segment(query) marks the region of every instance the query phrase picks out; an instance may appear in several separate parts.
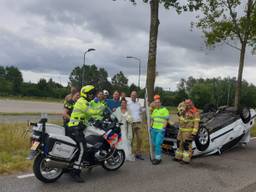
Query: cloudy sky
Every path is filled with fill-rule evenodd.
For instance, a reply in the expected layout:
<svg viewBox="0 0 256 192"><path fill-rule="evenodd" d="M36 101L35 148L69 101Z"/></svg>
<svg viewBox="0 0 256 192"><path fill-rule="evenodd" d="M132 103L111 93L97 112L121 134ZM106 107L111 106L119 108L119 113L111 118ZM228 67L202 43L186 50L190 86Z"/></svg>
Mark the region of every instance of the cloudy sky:
<svg viewBox="0 0 256 192"><path fill-rule="evenodd" d="M139 0L136 6L132 5L128 0L113 1L109 0L78 0L74 1L68 0L0 0L0 65L13 65L22 70L24 80L36 82L41 78L52 78L56 81L65 84L68 80L68 75L75 66L82 65L83 61L83 52L89 48L95 48L96 52L91 52L86 55L86 64L95 64L99 67L105 67L111 77L121 70L129 77L129 83L137 83L137 76L138 66L135 60L130 60L125 58L128 54L142 59L142 86L144 86L147 60L149 23L149 5ZM174 10L166 10L160 7L160 19L157 64L158 77L155 85L174 90L179 80L189 76L200 77L237 76L239 52L226 46L220 46L214 49L206 49L200 31L190 29L190 23L196 15L189 12L178 16ZM253 56L248 52L244 74L244 78L251 83L256 84L256 56Z"/></svg>

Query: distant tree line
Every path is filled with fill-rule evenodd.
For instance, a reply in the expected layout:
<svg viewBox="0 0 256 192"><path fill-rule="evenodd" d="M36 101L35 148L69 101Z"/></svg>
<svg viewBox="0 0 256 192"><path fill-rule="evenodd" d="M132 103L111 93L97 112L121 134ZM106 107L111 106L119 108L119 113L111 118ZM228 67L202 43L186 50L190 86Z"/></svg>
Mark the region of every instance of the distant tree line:
<svg viewBox="0 0 256 192"><path fill-rule="evenodd" d="M69 90L68 87L64 87L60 84L55 82L51 79L47 80L45 79L41 79L37 82L39 83L24 82L23 79L22 74L18 68L12 66L8 66L6 67L0 66L0 95L3 96L24 96L43 97L58 98L62 98L67 94Z"/></svg>
<svg viewBox="0 0 256 192"><path fill-rule="evenodd" d="M165 90L160 87L155 87L154 93L160 95L164 106L176 106L183 100L190 97L199 108L204 108L204 105L211 104L217 107L225 105L233 105L235 96L236 78L206 78L208 79L190 77L187 79L181 79L177 87L176 91ZM71 85L80 88L82 84L82 67L75 67L70 74L68 87L55 82L51 79L48 80L44 79L40 79L37 83L25 82L23 80L22 74L18 68L11 66L6 67L0 66L0 96L23 96L44 97L63 99L69 92ZM98 68L94 65L84 65L84 78L85 84L93 84L99 90L107 89L111 94L116 90L124 92L128 97L131 91L136 90L141 98L143 98L145 94L145 89L140 88L134 84L128 85L128 79L121 70L110 79L107 71L103 68ZM256 107L256 86L243 80L242 85L241 104L247 106Z"/></svg>
<svg viewBox="0 0 256 192"><path fill-rule="evenodd" d="M233 106L235 101L236 78L219 78L221 77L215 78L207 78L207 79L190 77L187 79L181 79L179 83L176 91L172 92L168 92L164 91L159 88L158 87L156 91L163 95L163 101L168 105L175 106L182 100L186 98L190 98L195 102L196 106L202 109L207 105L210 104L216 107L222 106L224 105ZM241 101L241 105L244 106L256 107L256 86L247 82L247 81L243 80L242 82Z"/></svg>

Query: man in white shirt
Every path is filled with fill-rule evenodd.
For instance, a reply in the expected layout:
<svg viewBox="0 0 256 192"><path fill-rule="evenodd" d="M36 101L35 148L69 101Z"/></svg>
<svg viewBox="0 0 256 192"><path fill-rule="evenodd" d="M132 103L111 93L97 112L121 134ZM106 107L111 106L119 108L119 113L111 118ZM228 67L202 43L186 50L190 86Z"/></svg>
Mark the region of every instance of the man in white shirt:
<svg viewBox="0 0 256 192"><path fill-rule="evenodd" d="M141 131L142 127L142 119L141 114L142 110L141 106L137 100L137 93L136 91L132 91L130 97L131 97L131 101L128 104L128 108L132 116L133 122L132 121L133 137L133 142L132 142L133 144L135 140L134 136L136 136L136 140L137 140L136 144L137 144L135 152L136 152L136 159L143 160L145 159L142 156L141 148L142 142L142 135Z"/></svg>

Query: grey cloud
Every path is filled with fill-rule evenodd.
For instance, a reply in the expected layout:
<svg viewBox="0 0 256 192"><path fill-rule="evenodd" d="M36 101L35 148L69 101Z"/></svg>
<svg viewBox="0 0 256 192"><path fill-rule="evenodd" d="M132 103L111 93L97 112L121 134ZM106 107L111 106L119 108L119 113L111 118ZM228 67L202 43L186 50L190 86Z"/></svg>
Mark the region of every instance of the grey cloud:
<svg viewBox="0 0 256 192"><path fill-rule="evenodd" d="M148 4L140 3L135 7L128 1L119 0L115 2L111 0L106 1L98 0L89 1L79 0L74 1L66 0L27 0L23 1L5 0L6 7L13 7L17 16L23 17L26 22L26 18L37 17L47 24L42 28L42 36L45 35L52 37L56 37L60 36L67 37L74 35L85 45L85 49L94 41L85 35L89 31L103 44L107 42L108 46L103 46L95 47L97 50L86 57L86 64L95 64L99 67L104 67L111 76L121 70L127 75L133 75L137 73L137 61L124 59L126 55L132 55L142 58L142 70L145 74L146 70L148 43L149 21L149 8ZM160 14L159 39L158 46L157 65L157 71L171 81L175 81L188 74L187 69L192 65L198 68L206 69L218 66L232 66L237 67L239 53L230 48L226 47L218 47L213 50L204 49L203 39L201 37L202 33L196 30L190 32L190 22L195 14L188 13L177 16L174 10L165 10L161 7ZM72 47L66 46L55 49L51 49L37 42L35 37L31 36L26 38L14 32L0 30L0 45L1 49L0 58L2 64L15 65L25 70L40 71L58 71L64 74L69 74L71 69L76 65L81 65L83 52L79 47ZM248 52L247 66L253 65L254 59ZM33 25L28 23L28 26L33 30ZM68 34L68 28L72 33Z"/></svg>

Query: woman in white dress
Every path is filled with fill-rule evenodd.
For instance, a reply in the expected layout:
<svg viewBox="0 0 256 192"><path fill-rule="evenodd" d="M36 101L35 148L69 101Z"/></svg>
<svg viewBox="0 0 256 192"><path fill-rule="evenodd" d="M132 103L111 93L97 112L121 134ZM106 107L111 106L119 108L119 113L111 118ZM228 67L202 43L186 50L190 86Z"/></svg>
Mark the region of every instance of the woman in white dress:
<svg viewBox="0 0 256 192"><path fill-rule="evenodd" d="M117 108L115 112L113 114L118 120L121 124L122 122L121 130L122 138L120 142L118 144L117 148L125 150L126 160L130 161L134 161L135 159L133 154L132 153L132 149L131 145L132 141L132 129L131 125L132 121L132 117L127 107L127 101L124 99L122 99L121 102L121 106Z"/></svg>

